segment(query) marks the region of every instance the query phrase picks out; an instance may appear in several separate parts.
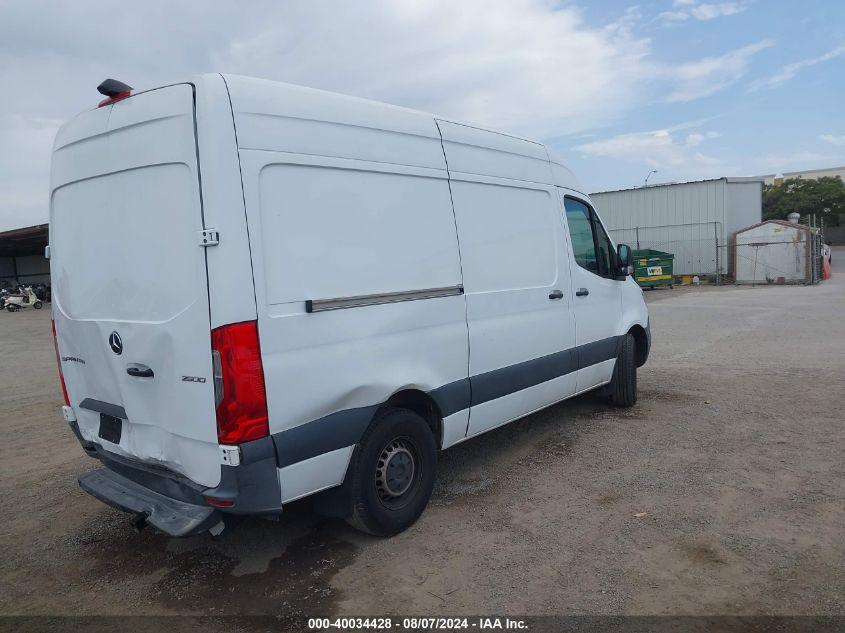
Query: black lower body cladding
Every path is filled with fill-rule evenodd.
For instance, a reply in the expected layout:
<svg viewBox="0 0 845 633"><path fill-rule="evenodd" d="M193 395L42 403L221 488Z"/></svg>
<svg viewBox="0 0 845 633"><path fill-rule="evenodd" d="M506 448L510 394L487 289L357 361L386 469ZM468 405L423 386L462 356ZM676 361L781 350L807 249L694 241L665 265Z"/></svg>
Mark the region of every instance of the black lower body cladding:
<svg viewBox="0 0 845 633"><path fill-rule="evenodd" d="M597 363L618 357L621 336L614 336L566 350L452 382L428 392L444 417L476 405L496 399L565 375ZM382 404L343 410L272 435L280 468L338 449L357 444Z"/></svg>

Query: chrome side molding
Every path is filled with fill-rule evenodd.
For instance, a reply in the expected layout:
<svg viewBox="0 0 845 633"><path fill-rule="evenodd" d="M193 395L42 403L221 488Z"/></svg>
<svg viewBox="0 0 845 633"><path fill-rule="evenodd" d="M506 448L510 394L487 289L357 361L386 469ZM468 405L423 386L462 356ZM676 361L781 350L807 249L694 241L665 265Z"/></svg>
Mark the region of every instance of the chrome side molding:
<svg viewBox="0 0 845 633"><path fill-rule="evenodd" d="M308 313L375 305L407 301L411 301L460 295L464 293L464 289L462 285L455 286L416 290L347 297L327 299L306 300L305 307Z"/></svg>

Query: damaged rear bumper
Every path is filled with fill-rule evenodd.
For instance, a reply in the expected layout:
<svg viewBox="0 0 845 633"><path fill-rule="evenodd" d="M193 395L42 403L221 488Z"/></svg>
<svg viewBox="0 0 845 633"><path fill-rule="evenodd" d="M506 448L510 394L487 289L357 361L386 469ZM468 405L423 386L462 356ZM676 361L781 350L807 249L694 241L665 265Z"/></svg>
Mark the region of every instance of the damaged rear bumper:
<svg viewBox="0 0 845 633"><path fill-rule="evenodd" d="M188 536L208 531L214 534L222 532L224 526L221 513L209 506L200 506L166 496L132 481L107 468L101 468L87 473L79 478L80 487L86 492L103 502L115 508L143 517L144 521L162 532L177 537Z"/></svg>
<svg viewBox="0 0 845 633"><path fill-rule="evenodd" d="M184 476L158 465L146 463L110 452L97 443L86 440L82 437L76 421L70 421L69 425L87 454L101 461L105 467L85 474L79 478L80 488L108 505L136 515L140 526L147 524L171 536L188 536L206 531L219 534L234 515L277 515L282 513L281 493L272 438L268 437L242 444L238 447L240 455L239 465L233 466L222 464L220 482L215 488L200 485ZM207 499L217 501L212 506Z"/></svg>

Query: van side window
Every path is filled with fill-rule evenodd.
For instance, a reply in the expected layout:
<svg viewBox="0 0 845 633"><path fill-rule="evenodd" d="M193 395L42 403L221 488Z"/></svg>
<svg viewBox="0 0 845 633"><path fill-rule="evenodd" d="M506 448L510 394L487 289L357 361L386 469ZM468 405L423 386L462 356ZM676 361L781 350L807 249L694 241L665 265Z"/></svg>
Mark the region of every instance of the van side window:
<svg viewBox="0 0 845 633"><path fill-rule="evenodd" d="M592 214L595 229L596 241L598 249L599 275L610 278L613 277L613 260L614 252L609 238L594 212Z"/></svg>
<svg viewBox="0 0 845 633"><path fill-rule="evenodd" d="M565 201L566 216L576 262L582 267L602 277L613 278L615 253L611 242L594 211L587 205L577 200L567 197Z"/></svg>
<svg viewBox="0 0 845 633"><path fill-rule="evenodd" d="M600 274L593 231L593 226L590 209L585 204L570 198L565 198L565 210L574 256L578 265L596 274Z"/></svg>

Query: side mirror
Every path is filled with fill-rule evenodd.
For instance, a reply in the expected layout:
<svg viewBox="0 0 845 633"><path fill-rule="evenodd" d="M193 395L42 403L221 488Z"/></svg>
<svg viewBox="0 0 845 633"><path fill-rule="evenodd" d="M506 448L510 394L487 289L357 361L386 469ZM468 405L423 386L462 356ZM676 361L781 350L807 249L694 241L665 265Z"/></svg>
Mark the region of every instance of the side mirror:
<svg viewBox="0 0 845 633"><path fill-rule="evenodd" d="M630 246L626 244L619 244L617 248L618 276L623 278L633 274L633 252Z"/></svg>

